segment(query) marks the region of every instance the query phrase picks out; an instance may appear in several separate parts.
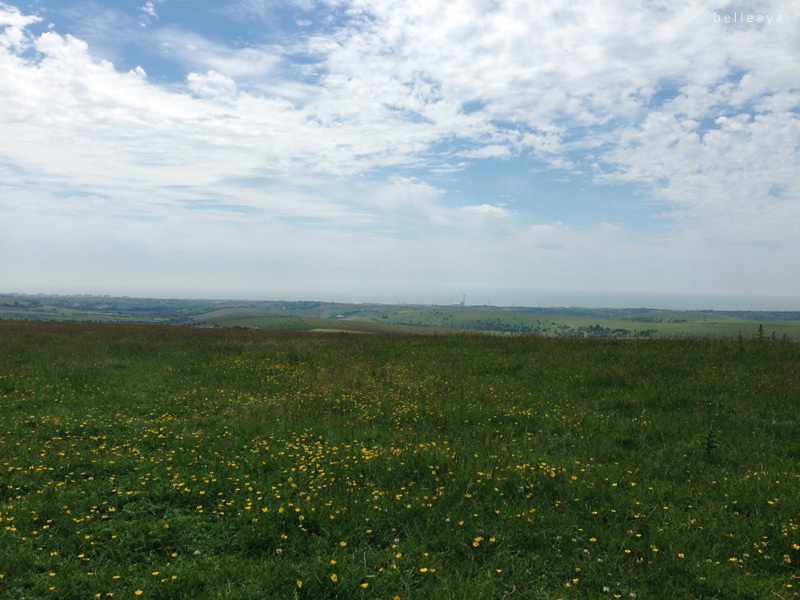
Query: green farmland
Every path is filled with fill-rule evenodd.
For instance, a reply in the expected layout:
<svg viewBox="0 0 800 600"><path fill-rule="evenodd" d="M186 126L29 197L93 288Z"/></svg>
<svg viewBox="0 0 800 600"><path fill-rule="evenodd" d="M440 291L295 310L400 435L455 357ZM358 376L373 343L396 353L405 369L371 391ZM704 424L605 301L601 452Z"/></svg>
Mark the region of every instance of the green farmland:
<svg viewBox="0 0 800 600"><path fill-rule="evenodd" d="M156 323L202 327L254 328L277 331L333 331L365 333L453 333L474 332L492 335L536 335L548 337L635 338L767 338L775 340L800 340L800 312L738 311L673 311L641 308L623 309L499 307L427 306L359 304L313 301L241 301L122 298L99 296L56 296L8 294L0 296L0 320L70 321L75 322Z"/></svg>
<svg viewBox="0 0 800 600"><path fill-rule="evenodd" d="M0 598L462 599L679 598L753 599L798 597L800 550L800 344L767 335L729 339L592 339L537 336L332 334L290 330L288 316L279 331L156 325L0 321Z"/></svg>

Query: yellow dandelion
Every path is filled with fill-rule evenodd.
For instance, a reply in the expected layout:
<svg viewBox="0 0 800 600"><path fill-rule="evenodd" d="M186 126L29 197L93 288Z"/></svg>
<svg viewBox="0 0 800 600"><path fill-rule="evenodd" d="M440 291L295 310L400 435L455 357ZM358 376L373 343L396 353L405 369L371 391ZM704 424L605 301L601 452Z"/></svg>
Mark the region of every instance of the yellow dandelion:
<svg viewBox="0 0 800 600"><path fill-rule="evenodd" d="M338 577L335 573L330 576L331 581L335 583L338 582Z"/></svg>

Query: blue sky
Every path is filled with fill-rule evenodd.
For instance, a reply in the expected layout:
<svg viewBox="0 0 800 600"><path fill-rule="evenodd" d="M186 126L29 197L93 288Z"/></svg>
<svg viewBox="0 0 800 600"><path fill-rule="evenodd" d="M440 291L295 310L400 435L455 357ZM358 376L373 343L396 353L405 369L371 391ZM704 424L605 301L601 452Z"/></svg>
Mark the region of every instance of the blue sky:
<svg viewBox="0 0 800 600"><path fill-rule="evenodd" d="M374 0L92 1L0 1L0 291L180 297L454 303L466 294L468 304L800 309L800 5L794 2L588 1L471 0L387 2Z"/></svg>

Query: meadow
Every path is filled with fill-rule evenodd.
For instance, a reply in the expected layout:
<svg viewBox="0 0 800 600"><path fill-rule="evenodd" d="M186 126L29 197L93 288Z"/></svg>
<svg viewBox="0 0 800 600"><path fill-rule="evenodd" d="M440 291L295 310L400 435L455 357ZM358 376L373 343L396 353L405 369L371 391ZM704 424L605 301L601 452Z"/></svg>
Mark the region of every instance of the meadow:
<svg viewBox="0 0 800 600"><path fill-rule="evenodd" d="M528 336L336 334L120 324L0 322L0 598L354 598L416 599L697 598L798 598L800 550L800 344L778 339L586 339Z"/></svg>

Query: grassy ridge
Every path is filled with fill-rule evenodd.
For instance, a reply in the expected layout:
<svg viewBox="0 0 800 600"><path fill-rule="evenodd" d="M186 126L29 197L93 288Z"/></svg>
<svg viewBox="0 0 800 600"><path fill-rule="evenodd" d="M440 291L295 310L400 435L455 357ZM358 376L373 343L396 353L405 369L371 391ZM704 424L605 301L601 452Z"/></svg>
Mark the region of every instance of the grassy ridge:
<svg viewBox="0 0 800 600"><path fill-rule="evenodd" d="M800 548L799 345L765 340L592 340L533 337L336 335L154 326L0 322L0 597L319 598L740 598L797 597Z"/></svg>

